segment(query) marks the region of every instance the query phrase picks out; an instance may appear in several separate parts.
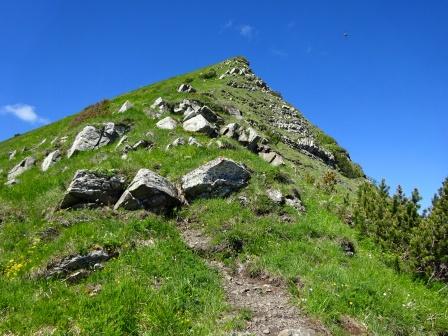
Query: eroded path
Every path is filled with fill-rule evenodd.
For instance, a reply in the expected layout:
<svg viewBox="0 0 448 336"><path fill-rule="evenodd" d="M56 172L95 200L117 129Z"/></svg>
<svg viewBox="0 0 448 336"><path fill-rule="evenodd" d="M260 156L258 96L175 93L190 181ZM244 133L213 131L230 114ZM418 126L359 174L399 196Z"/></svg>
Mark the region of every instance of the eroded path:
<svg viewBox="0 0 448 336"><path fill-rule="evenodd" d="M322 325L305 317L296 306L291 303L287 287L280 279L265 275L255 278L250 277L245 270L244 265L240 265L237 270L233 270L218 261L208 258L207 263L212 267L218 270L222 276L222 283L228 302L235 311L244 310L249 310L251 319L247 321L245 330L231 333L230 335L256 335L297 336L331 335ZM203 255L208 255L210 251L210 239L200 230L191 227L186 223L180 223L178 227L187 246Z"/></svg>

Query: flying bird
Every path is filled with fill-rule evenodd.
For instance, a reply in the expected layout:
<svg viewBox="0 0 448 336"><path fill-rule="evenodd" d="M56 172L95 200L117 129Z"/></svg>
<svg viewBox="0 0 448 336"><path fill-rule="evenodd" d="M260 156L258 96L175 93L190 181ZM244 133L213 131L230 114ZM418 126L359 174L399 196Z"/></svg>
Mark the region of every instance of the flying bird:
<svg viewBox="0 0 448 336"><path fill-rule="evenodd" d="M344 32L343 35L346 39L347 38L350 36L347 32Z"/></svg>

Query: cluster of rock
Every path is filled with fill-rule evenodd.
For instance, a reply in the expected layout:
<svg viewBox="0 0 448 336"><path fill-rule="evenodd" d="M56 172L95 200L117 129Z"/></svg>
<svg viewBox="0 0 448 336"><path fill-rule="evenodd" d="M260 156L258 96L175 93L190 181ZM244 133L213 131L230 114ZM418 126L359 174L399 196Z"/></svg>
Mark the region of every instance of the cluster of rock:
<svg viewBox="0 0 448 336"><path fill-rule="evenodd" d="M76 208L90 206L113 205L115 209L122 208L128 210L145 209L157 213L165 213L182 204L198 198L223 197L245 186L250 178L250 174L244 166L230 159L220 157L203 165L182 177L179 188L165 178L148 169L140 169L130 184L125 189L125 178L119 175L109 175L102 173L83 170L77 171L67 190L59 208Z"/></svg>
<svg viewBox="0 0 448 336"><path fill-rule="evenodd" d="M305 154L310 155L315 158L317 158L321 160L328 165L334 167L336 163L334 155L320 146L311 138L301 138L297 140L293 140L286 136L282 136L281 139L282 142L295 149L300 151Z"/></svg>
<svg viewBox="0 0 448 336"><path fill-rule="evenodd" d="M239 61L236 66L229 69L218 78L220 79L224 79L228 77L236 76L244 80L231 80L226 84L232 87L244 89L252 91L260 90L263 92L269 92L271 91L268 85L260 78L255 75L250 68L247 63Z"/></svg>
<svg viewBox="0 0 448 336"><path fill-rule="evenodd" d="M85 277L93 271L103 268L103 263L113 258L118 256L118 252L113 252L102 249L96 249L84 255L77 254L68 256L59 261L53 262L48 265L42 275L46 278L63 278L69 282L75 282Z"/></svg>
<svg viewBox="0 0 448 336"><path fill-rule="evenodd" d="M10 185L15 184L18 182L17 177L34 166L36 162L35 158L31 156L28 156L22 160L15 166L8 173L6 185Z"/></svg>
<svg viewBox="0 0 448 336"><path fill-rule="evenodd" d="M294 208L298 211L302 212L306 210L302 203L301 199L300 194L297 189L293 189L291 192L286 195L283 195L281 191L276 189L268 189L266 192L267 196L275 203L279 205L283 205L285 204Z"/></svg>
<svg viewBox="0 0 448 336"><path fill-rule="evenodd" d="M246 128L241 127L238 123L230 123L222 128L220 132L221 135L226 137L233 138L253 152L258 153L258 155L266 161L275 166L278 166L284 164L283 157L278 153L272 150L268 144L267 145L267 140L261 137L254 128L250 127Z"/></svg>

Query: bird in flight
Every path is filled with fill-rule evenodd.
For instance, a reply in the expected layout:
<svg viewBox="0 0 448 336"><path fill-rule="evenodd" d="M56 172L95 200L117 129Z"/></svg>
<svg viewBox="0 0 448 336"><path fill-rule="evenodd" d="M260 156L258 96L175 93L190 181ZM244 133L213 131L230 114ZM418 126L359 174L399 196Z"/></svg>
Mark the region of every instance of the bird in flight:
<svg viewBox="0 0 448 336"><path fill-rule="evenodd" d="M343 35L346 39L347 38L351 35L349 35L348 32L344 32Z"/></svg>

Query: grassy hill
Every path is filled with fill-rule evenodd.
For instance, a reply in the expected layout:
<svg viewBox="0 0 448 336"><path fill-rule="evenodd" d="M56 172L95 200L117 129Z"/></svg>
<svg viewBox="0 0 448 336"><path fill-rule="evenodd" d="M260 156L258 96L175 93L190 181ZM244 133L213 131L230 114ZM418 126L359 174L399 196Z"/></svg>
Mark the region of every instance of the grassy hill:
<svg viewBox="0 0 448 336"><path fill-rule="evenodd" d="M333 139L314 126L250 71L246 59L234 58L218 64L147 86L89 107L75 115L0 143L0 335L224 335L245 330L256 317L247 309L235 308L229 301L220 271L210 263L216 261L235 271L242 264L250 277L258 278L266 274L285 284L291 305L316 324L321 332L337 335L363 334L386 335L446 335L448 331L448 300L445 287L430 287L394 270L388 257L342 219L349 211L350 201L360 184L366 181L361 169ZM176 183L188 172L217 157L225 157L245 164L252 175L247 187L224 198L198 199L166 216L143 210L127 211L104 207L61 210L59 205L76 171L84 168L111 175L122 174L129 183L140 168L147 168ZM167 112L159 118L151 118L151 104L160 96L172 107L185 99L195 100L208 106L228 123L236 122L245 127L253 127L284 160L284 165L274 166L236 140L222 136L212 140L207 135L183 131L181 114ZM78 133L87 125L98 126L105 122L124 123L130 127L126 143L133 144L142 139L153 142L152 148L132 150L123 158L123 147L116 148L118 141L94 150L81 152L67 159L66 153ZM41 276L48 265L70 255L82 255L99 248L108 249L119 254L77 282ZM296 188L299 192L305 211L273 202L266 194L272 188L286 195ZM202 252L189 247L181 230L186 224L190 230L199 230L209 241L209 246ZM8 172L28 155L36 158L36 165L19 176L16 184L6 185ZM39 168L47 154L57 148L61 151L63 157L45 172ZM166 147L177 138L194 136L203 147L186 145ZM180 122L174 130L159 129L155 124L167 115ZM178 92L178 86L187 82L197 90L192 93ZM127 100L134 106L123 113L116 113ZM229 113L229 106L242 112L242 119ZM10 151L17 151L13 159L9 159Z"/></svg>

